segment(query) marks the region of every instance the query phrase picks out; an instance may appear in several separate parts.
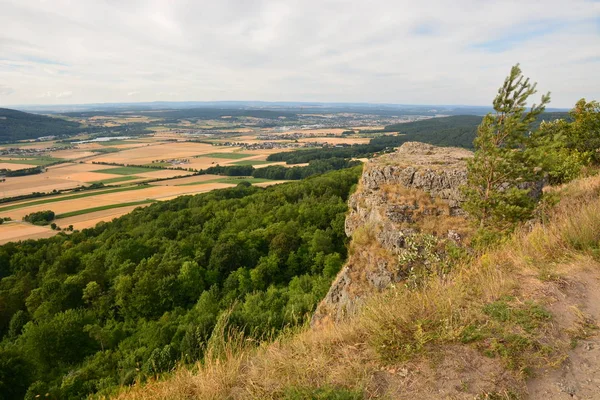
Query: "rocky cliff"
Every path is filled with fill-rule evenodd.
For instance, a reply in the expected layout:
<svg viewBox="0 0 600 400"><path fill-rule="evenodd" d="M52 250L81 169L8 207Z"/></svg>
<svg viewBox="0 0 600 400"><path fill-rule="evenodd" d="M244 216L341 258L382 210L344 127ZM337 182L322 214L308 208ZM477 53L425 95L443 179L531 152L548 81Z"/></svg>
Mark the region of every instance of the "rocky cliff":
<svg viewBox="0 0 600 400"><path fill-rule="evenodd" d="M395 152L372 159L365 166L358 189L349 200L350 212L346 219L346 234L352 237L348 262L339 273L324 300L319 304L312 321L313 326L329 321L337 321L355 312L367 296L375 291L380 291L394 284L418 285L421 278L430 274L444 274L444 261L463 248L468 239L469 227L461 206L462 198L460 188L466 181L466 161L473 153L459 148L443 148L416 142L407 142Z"/></svg>

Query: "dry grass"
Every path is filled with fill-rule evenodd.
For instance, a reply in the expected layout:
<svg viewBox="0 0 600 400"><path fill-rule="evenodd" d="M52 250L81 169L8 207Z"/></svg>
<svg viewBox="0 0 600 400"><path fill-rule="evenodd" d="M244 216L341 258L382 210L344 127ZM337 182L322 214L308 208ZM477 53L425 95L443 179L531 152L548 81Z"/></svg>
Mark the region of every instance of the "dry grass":
<svg viewBox="0 0 600 400"><path fill-rule="evenodd" d="M413 222L406 222L399 228L418 228L420 232L430 234L437 236L446 237L449 230L457 231L462 238L469 238L473 232L473 227L466 218L459 216L455 216L451 215L450 207L446 201L433 197L424 191L412 188L407 188L400 185L391 185L388 184L380 186L380 190L384 198L384 202L388 204L400 204L412 206L416 208L409 210ZM469 245L468 240L464 244Z"/></svg>
<svg viewBox="0 0 600 400"><path fill-rule="evenodd" d="M190 369L180 368L164 381L156 381L123 390L118 399L282 399L289 387L334 387L358 390L367 398L498 398L517 399L524 391L524 379L532 367L559 364L568 346L558 340L556 330L548 323L549 315L544 309L544 298L540 291L547 276L559 279L554 273L567 274L584 264L597 266L593 259L600 239L600 179L592 176L559 189L563 199L543 222L522 229L497 248L455 268L449 276L433 278L421 288L410 291L401 285L371 299L360 314L348 321L316 330L304 329L297 333L284 334L275 341L255 347L234 334L233 341L220 344L220 357L211 357ZM360 233L356 239L370 242L368 235L361 239ZM447 382L458 382L454 387Z"/></svg>

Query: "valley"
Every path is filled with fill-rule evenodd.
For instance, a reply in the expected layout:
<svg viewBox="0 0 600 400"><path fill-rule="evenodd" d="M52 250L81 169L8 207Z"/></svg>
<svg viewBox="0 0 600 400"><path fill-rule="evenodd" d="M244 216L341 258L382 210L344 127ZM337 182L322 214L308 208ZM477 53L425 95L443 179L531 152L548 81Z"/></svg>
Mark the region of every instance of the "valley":
<svg viewBox="0 0 600 400"><path fill-rule="evenodd" d="M196 117L192 111L179 110L193 117L171 119L141 115L130 112L117 112L110 116L91 113L48 117L71 124L80 124L81 128L93 132L66 136L44 136L39 139L8 143L0 146L0 202L0 217L8 220L0 228L0 244L15 240L53 236L64 228L69 231L89 228L102 221L108 221L154 202L235 186L241 182L262 186L280 183L287 179L264 179L236 173L231 177L227 172L203 173L211 167L251 166L252 170L274 166L291 167L283 161L268 161L271 154L302 149L325 149L367 144L375 134L363 134L360 129L383 129L382 123L427 119L431 117L385 117L374 115L345 114L301 115L292 114L271 119L244 116ZM30 226L22 220L27 214L51 209L56 215L56 229L45 226ZM300 163L293 166L300 167L309 165ZM224 113L235 114L235 109ZM175 111L158 113L168 115Z"/></svg>

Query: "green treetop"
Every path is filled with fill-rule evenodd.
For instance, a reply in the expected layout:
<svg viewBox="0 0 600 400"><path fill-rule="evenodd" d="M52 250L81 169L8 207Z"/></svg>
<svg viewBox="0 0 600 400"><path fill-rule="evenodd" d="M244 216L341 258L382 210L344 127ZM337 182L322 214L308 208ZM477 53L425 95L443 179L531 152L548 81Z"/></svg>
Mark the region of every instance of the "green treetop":
<svg viewBox="0 0 600 400"><path fill-rule="evenodd" d="M464 208L478 221L480 229L494 228L504 229L530 216L535 206L535 200L531 196L527 184L538 179L539 171L530 159L526 149L531 126L543 111L550 100L550 94L542 95L540 105L534 105L526 112L527 99L536 93L536 84L523 76L518 64L512 67L510 74L505 80L493 103L495 112L485 116L478 129L474 143L476 150L474 157L468 164L468 182L465 192L467 198Z"/></svg>

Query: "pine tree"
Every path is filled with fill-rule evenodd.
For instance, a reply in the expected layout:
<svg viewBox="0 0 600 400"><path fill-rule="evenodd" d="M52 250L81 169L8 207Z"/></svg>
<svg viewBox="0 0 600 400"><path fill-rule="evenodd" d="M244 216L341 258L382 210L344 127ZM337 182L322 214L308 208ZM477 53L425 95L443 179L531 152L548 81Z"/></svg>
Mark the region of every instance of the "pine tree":
<svg viewBox="0 0 600 400"><path fill-rule="evenodd" d="M536 200L531 196L527 184L539 180L539 172L529 159L526 149L531 126L550 100L550 94L542 95L540 105L533 105L530 110L526 111L527 98L536 93L536 83L531 83L529 78L524 78L518 64L512 67L510 74L505 80L493 103L495 112L485 116L479 127L474 143L476 150L473 158L468 163L468 182L465 189L466 201L463 207L478 221L480 230L502 230L512 227L516 222L530 217L536 205Z"/></svg>

